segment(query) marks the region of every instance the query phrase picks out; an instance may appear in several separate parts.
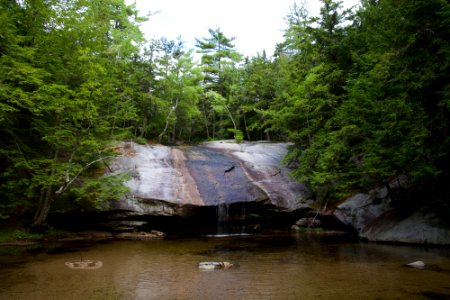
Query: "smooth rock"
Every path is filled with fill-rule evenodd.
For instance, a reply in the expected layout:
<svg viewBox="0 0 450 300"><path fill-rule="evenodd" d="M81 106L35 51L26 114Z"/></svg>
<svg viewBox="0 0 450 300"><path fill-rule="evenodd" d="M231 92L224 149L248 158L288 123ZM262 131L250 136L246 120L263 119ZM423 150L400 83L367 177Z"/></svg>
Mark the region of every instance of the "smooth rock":
<svg viewBox="0 0 450 300"><path fill-rule="evenodd" d="M449 223L432 210L425 208L420 209L407 215L400 213L395 207L391 206L391 201L386 187L371 190L366 194L357 194L347 199L336 208L333 213L335 217L348 226L353 227L360 237L369 241L392 242L419 244L450 245L450 228ZM401 177L397 180L393 180L390 184L390 188L395 189L407 185L405 177Z"/></svg>
<svg viewBox="0 0 450 300"><path fill-rule="evenodd" d="M239 202L257 202L274 206L280 210L287 211L308 207L306 203L311 194L305 185L295 182L288 176L289 170L281 165L281 161L287 152L288 143L249 142L241 143L222 141L224 142L209 142L194 146L174 148L161 145L141 145L133 143L127 143L117 149L124 154L110 164L110 169L113 173L120 172L129 172L133 176L126 184L130 191L121 201L111 202L111 209L128 212L137 216L151 215L156 216L166 216L183 215L185 206L214 206Z"/></svg>
<svg viewBox="0 0 450 300"><path fill-rule="evenodd" d="M407 264L406 265L406 266L414 268L421 269L425 268L425 263L422 261L417 261Z"/></svg>
<svg viewBox="0 0 450 300"><path fill-rule="evenodd" d="M360 233L360 237L371 241L390 242L396 242L422 244L450 245L450 228L433 212L423 208L406 217L400 216L393 210L386 213L381 216L366 227Z"/></svg>
<svg viewBox="0 0 450 300"><path fill-rule="evenodd" d="M228 269L234 266L232 263L226 262L201 262L198 264L198 268L204 270L209 270L224 269Z"/></svg>

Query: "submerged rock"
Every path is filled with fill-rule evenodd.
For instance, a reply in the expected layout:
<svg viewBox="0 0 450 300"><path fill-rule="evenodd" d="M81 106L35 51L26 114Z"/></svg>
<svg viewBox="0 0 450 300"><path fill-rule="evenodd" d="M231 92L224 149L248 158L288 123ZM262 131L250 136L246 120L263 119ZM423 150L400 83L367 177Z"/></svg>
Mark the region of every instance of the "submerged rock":
<svg viewBox="0 0 450 300"><path fill-rule="evenodd" d="M65 265L70 268L73 269L89 270L93 270L101 268L103 265L104 264L100 261L94 260L81 260L83 261L71 262L66 262Z"/></svg>

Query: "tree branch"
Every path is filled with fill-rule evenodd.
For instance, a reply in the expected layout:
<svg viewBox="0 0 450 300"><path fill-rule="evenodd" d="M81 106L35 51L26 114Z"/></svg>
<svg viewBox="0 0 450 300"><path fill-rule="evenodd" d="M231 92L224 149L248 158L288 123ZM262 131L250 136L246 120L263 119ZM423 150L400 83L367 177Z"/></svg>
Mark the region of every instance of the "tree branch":
<svg viewBox="0 0 450 300"><path fill-rule="evenodd" d="M81 174L83 172L92 165L100 161L110 158L119 157L114 155L113 155L111 156L101 157L95 160L90 162L83 167L72 179L68 180L66 178L66 182L54 193L57 195L59 195L66 191L68 188Z"/></svg>

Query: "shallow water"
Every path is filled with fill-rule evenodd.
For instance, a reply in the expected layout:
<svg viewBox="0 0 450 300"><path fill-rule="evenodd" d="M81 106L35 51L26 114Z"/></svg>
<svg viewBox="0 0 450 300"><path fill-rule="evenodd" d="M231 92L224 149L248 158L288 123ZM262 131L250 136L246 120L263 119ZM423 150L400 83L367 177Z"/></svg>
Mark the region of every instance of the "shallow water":
<svg viewBox="0 0 450 300"><path fill-rule="evenodd" d="M450 249L384 245L354 242L335 237L308 234L280 235L266 235L194 238L145 241L112 241L99 243L55 245L45 249L0 249L0 299L220 299L447 299L450 295ZM85 260L101 260L104 266L96 270L76 270L68 268L64 262L79 261L81 257ZM202 261L228 261L236 264L234 268L226 270L204 271L198 269L197 263ZM402 265L421 259L428 265L424 270L408 268Z"/></svg>

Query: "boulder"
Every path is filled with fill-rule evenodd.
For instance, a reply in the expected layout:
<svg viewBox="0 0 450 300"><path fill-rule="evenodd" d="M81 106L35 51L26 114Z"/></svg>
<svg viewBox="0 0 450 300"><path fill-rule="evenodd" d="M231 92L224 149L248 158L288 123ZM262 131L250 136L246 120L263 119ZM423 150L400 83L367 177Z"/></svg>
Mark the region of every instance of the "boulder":
<svg viewBox="0 0 450 300"><path fill-rule="evenodd" d="M406 217L398 214L394 209L382 215L360 231L360 237L371 241L411 243L419 244L450 245L450 228L440 218L436 213L425 208L423 208Z"/></svg>
<svg viewBox="0 0 450 300"><path fill-rule="evenodd" d="M398 210L391 206L391 200L385 187L373 190L366 194L358 194L349 198L342 203L335 209L334 214L340 221L349 226L353 227L360 237L370 241L424 244L450 245L450 229L436 213L429 209L425 208L420 209L408 215L400 214ZM391 186L395 187L396 182L392 182Z"/></svg>
<svg viewBox="0 0 450 300"><path fill-rule="evenodd" d="M334 214L341 222L354 228L358 232L360 232L375 220L388 211L392 209L386 188L376 189L367 194L357 194L349 198L335 208Z"/></svg>

